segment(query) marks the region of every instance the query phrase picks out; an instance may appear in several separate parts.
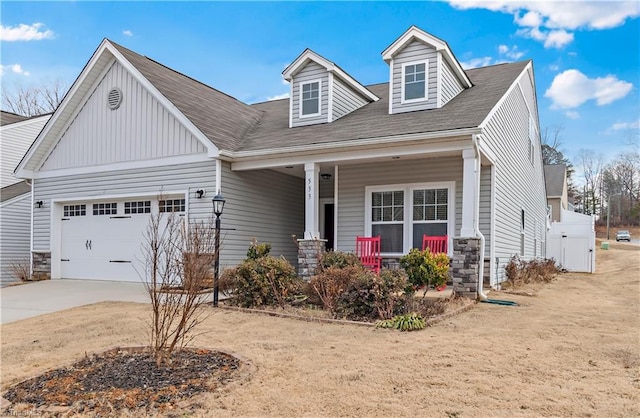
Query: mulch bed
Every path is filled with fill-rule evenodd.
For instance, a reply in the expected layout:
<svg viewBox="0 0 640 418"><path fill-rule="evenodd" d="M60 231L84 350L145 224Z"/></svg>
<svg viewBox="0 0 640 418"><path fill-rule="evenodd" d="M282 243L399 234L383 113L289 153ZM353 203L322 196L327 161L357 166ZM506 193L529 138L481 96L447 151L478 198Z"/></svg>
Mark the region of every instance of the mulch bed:
<svg viewBox="0 0 640 418"><path fill-rule="evenodd" d="M240 360L228 354L212 350L196 349L187 349L174 353L171 365L158 367L150 353L115 349L99 355L88 356L67 368L56 369L11 387L2 397L13 403L2 413L10 415L22 415L29 411L52 414L89 413L104 416L118 415L118 411L128 410L133 411L159 412L189 406L187 400L200 393L213 391L237 378Z"/></svg>

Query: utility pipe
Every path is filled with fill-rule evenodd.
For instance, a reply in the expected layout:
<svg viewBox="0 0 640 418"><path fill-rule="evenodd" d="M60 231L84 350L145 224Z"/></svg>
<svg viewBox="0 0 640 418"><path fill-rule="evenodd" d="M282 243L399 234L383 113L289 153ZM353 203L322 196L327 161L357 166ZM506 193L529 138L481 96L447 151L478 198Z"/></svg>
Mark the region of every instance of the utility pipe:
<svg viewBox="0 0 640 418"><path fill-rule="evenodd" d="M472 140L476 156L475 172L476 176L476 193L475 198L474 223L474 229L476 237L480 239L480 255L478 265L479 270L478 273L478 282L477 291L478 299L485 302L488 298L487 296L483 291L484 260L485 252L485 238L479 228L480 191L481 169L481 158L477 135L473 133Z"/></svg>

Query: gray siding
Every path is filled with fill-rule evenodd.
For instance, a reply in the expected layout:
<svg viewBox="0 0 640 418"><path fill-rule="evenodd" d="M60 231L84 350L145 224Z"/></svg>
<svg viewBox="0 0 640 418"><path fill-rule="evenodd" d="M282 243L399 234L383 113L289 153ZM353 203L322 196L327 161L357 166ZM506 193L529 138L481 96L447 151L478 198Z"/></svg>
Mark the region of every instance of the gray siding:
<svg viewBox="0 0 640 418"><path fill-rule="evenodd" d="M211 216L212 208L211 199L215 194L215 160L196 163L117 171L42 179L34 179L35 201L40 200L44 202L43 208L34 210L34 251L50 251L50 236L52 199L68 199L93 197L97 198L101 195L137 194L151 196L155 196L164 191L188 191L188 214L191 219L205 219ZM194 192L199 189L204 189L206 193L205 198L197 199Z"/></svg>
<svg viewBox="0 0 640 418"><path fill-rule="evenodd" d="M443 106L452 99L456 96L464 89L454 74L449 64L443 59L441 59L441 79L440 92L442 101L440 105Z"/></svg>
<svg viewBox="0 0 640 418"><path fill-rule="evenodd" d="M0 187L4 187L22 181L13 177L13 172L16 167L49 118L49 116L44 116L0 127L0 135L2 139L0 146Z"/></svg>
<svg viewBox="0 0 640 418"><path fill-rule="evenodd" d="M314 62L310 62L297 74L293 78L293 95L290 99L292 102L292 126L295 127L328 122L328 73L326 69ZM307 82L311 81L321 79L320 104L320 116L299 118L301 102L300 92L301 84Z"/></svg>
<svg viewBox="0 0 640 418"><path fill-rule="evenodd" d="M490 258L491 228L491 166L483 166L481 169L480 190L479 223L480 232L485 236L485 258Z"/></svg>
<svg viewBox="0 0 640 418"><path fill-rule="evenodd" d="M138 82L126 70L122 65L115 62L98 85L45 161L42 166L44 170L97 165L112 163L199 153L205 152L206 148ZM113 87L119 88L124 96L119 109L111 110L107 104L107 95Z"/></svg>
<svg viewBox="0 0 640 418"><path fill-rule="evenodd" d="M534 257L534 236L538 243L544 241L544 228L546 216L546 200L542 165L539 156L540 142L539 135L536 139L536 147L537 153L533 163L529 159L529 116L524 97L519 88L514 88L486 125L482 140L495 155L499 156L496 164L495 197L495 256L500 258L500 267L497 272L499 281L504 280L504 266L513 254L520 254L521 220L521 210L525 209L525 246L524 259ZM531 103L529 107L535 107L535 103ZM538 227L536 232L536 222Z"/></svg>
<svg viewBox="0 0 640 418"><path fill-rule="evenodd" d="M31 192L26 194L4 202L0 208L0 283L4 284L18 280L11 275L11 264L25 261L29 267L30 251L30 232Z"/></svg>
<svg viewBox="0 0 640 418"><path fill-rule="evenodd" d="M337 249L344 251L353 251L355 247L355 239L357 235L363 235L365 230L365 187L370 186L413 183L455 181L455 234L459 234L462 212L461 204L462 198L462 171L463 161L461 157L447 157L443 158L385 162L385 163L350 165L340 166L338 193L338 226Z"/></svg>
<svg viewBox="0 0 640 418"><path fill-rule="evenodd" d="M524 77L520 80L520 84L523 93L527 101L530 105L532 112L532 116L537 123L538 121L537 106L535 106L536 101L535 100L536 95L533 86L532 79L533 75L529 70Z"/></svg>
<svg viewBox="0 0 640 418"><path fill-rule="evenodd" d="M407 46L393 58L393 76L392 83L393 87L392 94L392 113L406 112L411 111L437 108L437 53L434 48L417 41L414 41ZM402 65L409 62L419 61L428 59L428 74L427 99L426 101L403 104L401 101L402 83Z"/></svg>
<svg viewBox="0 0 640 418"><path fill-rule="evenodd" d="M333 88L333 103L332 120L336 120L343 116L352 112L368 103L362 96L354 91L339 79L336 77L332 78L334 83Z"/></svg>
<svg viewBox="0 0 640 418"><path fill-rule="evenodd" d="M225 228L235 229L227 232L222 247L221 258L225 266L235 265L245 259L247 250L253 237L260 242L269 242L272 246L271 254L275 256L284 255L293 265L297 266L297 248L293 240L292 235L302 238L304 231L304 179L287 175L270 170L244 171L231 171L228 163L224 163L222 169L222 193L226 200L225 210L222 221Z"/></svg>

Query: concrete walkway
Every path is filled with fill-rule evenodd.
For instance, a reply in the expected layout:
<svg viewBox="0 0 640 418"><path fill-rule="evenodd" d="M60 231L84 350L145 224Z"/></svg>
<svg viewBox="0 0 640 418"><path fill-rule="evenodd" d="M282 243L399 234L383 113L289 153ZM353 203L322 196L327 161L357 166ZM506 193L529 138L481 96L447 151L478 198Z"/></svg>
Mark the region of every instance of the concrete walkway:
<svg viewBox="0 0 640 418"><path fill-rule="evenodd" d="M123 301L147 303L149 299L142 283L133 283L102 281L74 280L61 279L36 282L7 287L0 289L0 323L7 323L44 314L104 301Z"/></svg>

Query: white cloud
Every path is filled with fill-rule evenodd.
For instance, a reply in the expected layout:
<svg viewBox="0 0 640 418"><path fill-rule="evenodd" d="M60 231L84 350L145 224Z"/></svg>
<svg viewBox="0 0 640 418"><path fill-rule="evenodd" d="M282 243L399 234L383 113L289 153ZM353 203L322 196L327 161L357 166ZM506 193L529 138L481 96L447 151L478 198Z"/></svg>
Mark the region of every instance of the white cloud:
<svg viewBox="0 0 640 418"><path fill-rule="evenodd" d="M553 30L548 33L544 42L545 48L551 48L551 47L560 49L572 42L574 39L573 33L569 33L564 30Z"/></svg>
<svg viewBox="0 0 640 418"><path fill-rule="evenodd" d="M123 30L123 35L131 37L132 35L133 37L133 34L131 30Z"/></svg>
<svg viewBox="0 0 640 418"><path fill-rule="evenodd" d="M559 65L555 64L551 64L550 66L549 64L549 69L554 72L559 70Z"/></svg>
<svg viewBox="0 0 640 418"><path fill-rule="evenodd" d="M640 16L640 2L634 1L599 2L591 1L564 1L560 2L527 0L448 0L452 6L461 9L468 9L479 8L513 15L515 23L522 28L515 33L543 42L546 48L561 48L573 41L573 34L567 31L584 30L603 30L623 25L626 20Z"/></svg>
<svg viewBox="0 0 640 418"><path fill-rule="evenodd" d="M573 119L575 120L580 118L580 114L576 111L571 110L566 112L565 113L565 117L566 115L569 119Z"/></svg>
<svg viewBox="0 0 640 418"><path fill-rule="evenodd" d="M33 23L32 25L20 24L15 27L0 25L0 41L26 41L48 39L53 38L54 32L48 29L45 29L43 23Z"/></svg>
<svg viewBox="0 0 640 418"><path fill-rule="evenodd" d="M617 131L621 130L632 129L640 129L640 119L637 120L633 122L626 122L616 123L612 125L610 129Z"/></svg>
<svg viewBox="0 0 640 418"><path fill-rule="evenodd" d="M283 94L267 97L268 102L269 101L278 100L289 98L289 94L288 92Z"/></svg>
<svg viewBox="0 0 640 418"><path fill-rule="evenodd" d="M591 79L576 69L570 69L556 75L549 89L548 88L544 95L552 100L552 109L569 109L576 108L590 100L595 100L599 106L609 104L626 96L631 90L633 86L630 82L619 80L613 75Z"/></svg>
<svg viewBox="0 0 640 418"><path fill-rule="evenodd" d="M467 61L461 62L461 66L465 69L471 69L491 65L492 61L491 57L486 56L484 57L478 58L474 58Z"/></svg>
<svg viewBox="0 0 640 418"><path fill-rule="evenodd" d="M518 60L519 59L525 54L523 51L519 51L517 46L515 45L510 48L509 46L505 45L499 45L498 47L498 51L500 55L503 55L510 59L514 60Z"/></svg>
<svg viewBox="0 0 640 418"><path fill-rule="evenodd" d="M10 71L13 73L21 75L28 76L30 75L30 73L26 71L24 71L20 64L14 64L10 65L0 65L0 75L4 75L6 71Z"/></svg>

